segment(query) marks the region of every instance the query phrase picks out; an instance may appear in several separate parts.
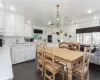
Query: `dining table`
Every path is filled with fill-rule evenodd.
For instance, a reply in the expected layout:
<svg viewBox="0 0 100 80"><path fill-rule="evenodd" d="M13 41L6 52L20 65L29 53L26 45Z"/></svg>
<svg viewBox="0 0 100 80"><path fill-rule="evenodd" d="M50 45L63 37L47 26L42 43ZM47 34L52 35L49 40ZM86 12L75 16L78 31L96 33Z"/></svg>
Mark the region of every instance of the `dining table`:
<svg viewBox="0 0 100 80"><path fill-rule="evenodd" d="M59 47L49 47L47 48L51 48L51 49L56 60L60 61L66 64L67 64L68 71L67 78L66 80L72 80L72 74L73 64L74 64L83 58L84 54L84 52L71 50L67 49L57 48Z"/></svg>

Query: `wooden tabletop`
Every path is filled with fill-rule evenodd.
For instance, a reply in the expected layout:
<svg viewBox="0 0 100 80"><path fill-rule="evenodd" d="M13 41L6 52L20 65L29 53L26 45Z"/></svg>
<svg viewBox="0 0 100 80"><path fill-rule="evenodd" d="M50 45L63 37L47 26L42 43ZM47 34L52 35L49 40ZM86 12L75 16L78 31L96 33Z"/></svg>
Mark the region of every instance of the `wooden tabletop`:
<svg viewBox="0 0 100 80"><path fill-rule="evenodd" d="M71 50L67 49L55 48L53 46L52 51L55 57L57 57L65 60L71 62L73 62L80 58L84 56L84 52L76 51Z"/></svg>

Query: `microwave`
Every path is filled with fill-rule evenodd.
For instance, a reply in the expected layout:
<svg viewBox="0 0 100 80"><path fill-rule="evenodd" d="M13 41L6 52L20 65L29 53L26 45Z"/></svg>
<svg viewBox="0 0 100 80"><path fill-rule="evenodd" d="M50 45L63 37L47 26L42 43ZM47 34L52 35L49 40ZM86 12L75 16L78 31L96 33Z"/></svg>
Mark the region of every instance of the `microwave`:
<svg viewBox="0 0 100 80"><path fill-rule="evenodd" d="M25 42L34 42L34 38L25 38Z"/></svg>
<svg viewBox="0 0 100 80"><path fill-rule="evenodd" d="M0 39L0 47L4 47L3 46L5 43L6 42L2 39Z"/></svg>

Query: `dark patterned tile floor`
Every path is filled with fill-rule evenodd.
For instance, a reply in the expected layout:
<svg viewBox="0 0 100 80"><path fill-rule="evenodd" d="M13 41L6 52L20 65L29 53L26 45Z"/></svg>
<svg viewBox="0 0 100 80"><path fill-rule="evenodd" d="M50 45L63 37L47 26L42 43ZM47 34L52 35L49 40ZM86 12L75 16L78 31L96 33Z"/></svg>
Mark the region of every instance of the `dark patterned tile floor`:
<svg viewBox="0 0 100 80"><path fill-rule="evenodd" d="M34 60L35 61L31 61L19 64L15 65L13 65L13 67L14 79L12 80L42 80L40 73L37 73L36 68L36 61ZM90 76L91 80L100 80L100 66L97 66L90 64ZM56 80L61 80L60 74L58 74L56 78Z"/></svg>

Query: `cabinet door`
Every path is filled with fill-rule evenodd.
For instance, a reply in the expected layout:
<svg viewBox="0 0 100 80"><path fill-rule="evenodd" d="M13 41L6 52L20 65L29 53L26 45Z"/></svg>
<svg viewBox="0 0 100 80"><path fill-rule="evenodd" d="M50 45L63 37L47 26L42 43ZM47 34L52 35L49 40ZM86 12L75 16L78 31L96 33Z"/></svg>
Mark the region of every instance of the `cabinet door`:
<svg viewBox="0 0 100 80"><path fill-rule="evenodd" d="M25 61L25 47L18 47L17 49L16 47L15 56L15 61L16 63L20 63Z"/></svg>
<svg viewBox="0 0 100 80"><path fill-rule="evenodd" d="M35 50L33 46L26 46L26 58L27 62L29 60L31 60L35 58Z"/></svg>
<svg viewBox="0 0 100 80"><path fill-rule="evenodd" d="M11 56L12 64L16 64L15 59L15 49L13 48L11 48Z"/></svg>
<svg viewBox="0 0 100 80"><path fill-rule="evenodd" d="M16 32L17 36L24 36L24 24L25 20L24 22L24 16L16 15Z"/></svg>
<svg viewBox="0 0 100 80"><path fill-rule="evenodd" d="M0 28L2 28L2 15L3 17L2 12L2 8L0 6ZM2 4L2 0L0 0L0 4Z"/></svg>
<svg viewBox="0 0 100 80"><path fill-rule="evenodd" d="M5 27L6 36L15 36L16 35L15 30L15 15L12 13L6 12L6 29Z"/></svg>
<svg viewBox="0 0 100 80"><path fill-rule="evenodd" d="M3 14L2 9L1 7L0 9L0 28L2 28L3 24L2 26L3 21L2 23L3 18L2 20L3 17L2 12Z"/></svg>
<svg viewBox="0 0 100 80"><path fill-rule="evenodd" d="M32 31L32 26L28 24L26 24L25 29L25 37L32 37L33 32Z"/></svg>

